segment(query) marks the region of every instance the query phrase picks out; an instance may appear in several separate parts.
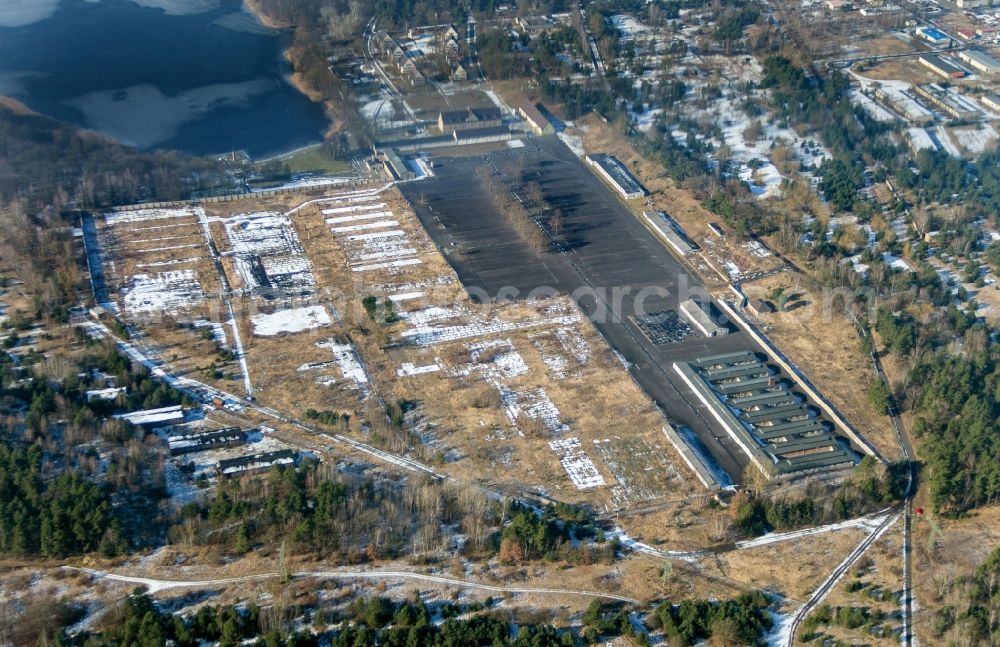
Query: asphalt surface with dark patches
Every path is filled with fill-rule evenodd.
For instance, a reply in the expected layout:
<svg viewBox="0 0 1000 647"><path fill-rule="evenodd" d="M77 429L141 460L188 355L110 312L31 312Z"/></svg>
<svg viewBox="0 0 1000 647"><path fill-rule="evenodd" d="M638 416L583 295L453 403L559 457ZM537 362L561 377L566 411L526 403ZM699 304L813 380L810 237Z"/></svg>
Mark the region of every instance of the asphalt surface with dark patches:
<svg viewBox="0 0 1000 647"><path fill-rule="evenodd" d="M424 225L435 240L471 295L486 299L521 298L543 291L570 294L626 363L635 379L675 423L690 427L734 481L739 483L747 458L673 371L671 362L738 350L764 351L733 325L731 335L713 338L695 335L673 344L654 345L629 318L633 316L678 309L679 300L707 294L699 281L656 239L602 181L555 136L530 139L524 148L493 152L485 156L437 159L436 178L400 185ZM481 187L475 169L489 163L502 172L513 163L522 163L525 183L538 182L549 204L563 213L562 251L535 252L522 238Z"/></svg>

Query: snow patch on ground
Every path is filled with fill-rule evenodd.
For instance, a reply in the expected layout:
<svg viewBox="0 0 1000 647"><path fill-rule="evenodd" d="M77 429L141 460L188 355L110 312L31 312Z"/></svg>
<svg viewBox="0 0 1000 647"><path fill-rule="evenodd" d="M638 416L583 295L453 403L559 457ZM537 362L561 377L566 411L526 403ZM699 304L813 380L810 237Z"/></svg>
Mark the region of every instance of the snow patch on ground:
<svg viewBox="0 0 1000 647"><path fill-rule="evenodd" d="M134 315L158 312L176 312L181 309L204 302L204 295L194 270L175 270L173 271L161 272L154 275L138 274L132 277L129 286L122 288L122 300L125 310Z"/></svg>
<svg viewBox="0 0 1000 647"><path fill-rule="evenodd" d="M604 485L605 481L593 462L583 449L579 438L568 438L549 442L550 449L560 455L560 462L574 485L581 490L585 490Z"/></svg>
<svg viewBox="0 0 1000 647"><path fill-rule="evenodd" d="M543 388L539 388L523 391L516 391L501 386L500 391L501 402L510 421L516 428L520 415L532 420L541 421L548 431L554 434L562 434L569 431L570 427L562 422L559 410L551 400Z"/></svg>
<svg viewBox="0 0 1000 647"><path fill-rule="evenodd" d="M967 150L971 153L977 154L982 152L991 146L998 137L998 134L992 125L987 124L980 128L954 129L952 132L959 145Z"/></svg>
<svg viewBox="0 0 1000 647"><path fill-rule="evenodd" d="M521 330L550 325L559 325L566 326L578 323L580 319L579 314L570 314L550 316L543 316L511 321L507 320L501 320L495 317L488 320L479 320L468 323L448 326L416 325L412 328L402 332L401 336L419 346L427 346L470 338L493 336L516 330Z"/></svg>
<svg viewBox="0 0 1000 647"><path fill-rule="evenodd" d="M105 225L112 226L127 223L140 222L170 218L193 217L197 218L202 212L201 207L184 207L186 208L162 209L146 209L140 208L111 212L104 215Z"/></svg>
<svg viewBox="0 0 1000 647"><path fill-rule="evenodd" d="M368 378L363 366L353 346L348 343L340 343L333 340L317 343L317 346L330 350L333 355L333 360L339 369L344 379L352 383L354 388L366 390L368 382Z"/></svg>
<svg viewBox="0 0 1000 647"><path fill-rule="evenodd" d="M258 314L251 317L253 328L253 334L260 336L273 336L285 333L295 333L333 324L329 314L323 306L309 306L278 311L271 314Z"/></svg>
<svg viewBox="0 0 1000 647"><path fill-rule="evenodd" d="M397 370L397 375L403 377L431 373L440 371L440 367L437 363L424 366L417 366L412 363L402 363Z"/></svg>
<svg viewBox="0 0 1000 647"><path fill-rule="evenodd" d="M558 133L558 136L573 153L580 157L585 156L586 152L583 146L583 141L581 137L569 134L564 131Z"/></svg>
<svg viewBox="0 0 1000 647"><path fill-rule="evenodd" d="M250 290L262 287L301 289L314 287L315 281L311 264L305 255L299 239L289 217L275 212L261 212L241 215L222 220L232 249L228 254L234 255L234 265L243 283L244 288Z"/></svg>

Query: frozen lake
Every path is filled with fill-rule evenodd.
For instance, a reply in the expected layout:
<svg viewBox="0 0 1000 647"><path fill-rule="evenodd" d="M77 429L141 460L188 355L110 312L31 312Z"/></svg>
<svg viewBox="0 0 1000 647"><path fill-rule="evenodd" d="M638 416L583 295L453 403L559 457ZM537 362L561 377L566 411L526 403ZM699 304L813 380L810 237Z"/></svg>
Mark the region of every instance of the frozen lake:
<svg viewBox="0 0 1000 647"><path fill-rule="evenodd" d="M173 148L200 154L245 150L256 157L283 152L320 140L327 123L322 109L292 87L285 78L291 72L282 57L285 35L262 26L237 0L0 0L0 94L14 96L38 112L105 133L137 148Z"/></svg>

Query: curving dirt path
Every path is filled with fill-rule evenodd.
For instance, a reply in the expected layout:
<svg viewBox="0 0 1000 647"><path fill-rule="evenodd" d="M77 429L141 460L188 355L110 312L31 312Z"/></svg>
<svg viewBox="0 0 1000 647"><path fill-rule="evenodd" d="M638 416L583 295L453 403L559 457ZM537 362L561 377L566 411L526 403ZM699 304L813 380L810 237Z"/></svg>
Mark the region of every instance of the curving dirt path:
<svg viewBox="0 0 1000 647"><path fill-rule="evenodd" d="M570 589L505 586L492 585L460 579L400 571L303 571L291 573L291 577L295 579L314 577L337 579L370 579L413 580L471 589L502 593L513 593L569 595L608 599L635 604L641 604L639 600L632 598L604 592ZM64 566L61 568L88 573L98 578L146 586L150 593L177 588L199 588L275 578L280 576L274 572L223 578L200 580L171 580L124 575L85 567Z"/></svg>

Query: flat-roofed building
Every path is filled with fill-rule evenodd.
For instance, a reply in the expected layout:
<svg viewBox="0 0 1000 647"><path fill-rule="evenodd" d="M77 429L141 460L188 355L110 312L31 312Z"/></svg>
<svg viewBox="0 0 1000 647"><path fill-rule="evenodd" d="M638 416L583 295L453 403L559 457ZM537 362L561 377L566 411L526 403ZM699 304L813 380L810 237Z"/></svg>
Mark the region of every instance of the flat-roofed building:
<svg viewBox="0 0 1000 647"><path fill-rule="evenodd" d="M114 415L113 418L124 420L134 425L148 430L170 425L177 424L184 421L185 417L182 405L175 405L164 407Z"/></svg>
<svg viewBox="0 0 1000 647"><path fill-rule="evenodd" d="M984 95L980 100L983 105L992 110L1000 112L1000 96L993 94Z"/></svg>
<svg viewBox="0 0 1000 647"><path fill-rule="evenodd" d="M236 446L244 444L246 440L245 432L238 427L230 427L217 430L201 430L193 432L184 432L168 437L168 444L171 456L176 456L219 448Z"/></svg>
<svg viewBox="0 0 1000 647"><path fill-rule="evenodd" d="M396 150L389 148L384 151L382 158L385 172L389 179L403 181L413 179L417 176L409 167Z"/></svg>
<svg viewBox="0 0 1000 647"><path fill-rule="evenodd" d="M943 58L933 54L927 54L919 56L919 62L924 66L930 69L937 74L945 78L963 78L966 74L965 70Z"/></svg>
<svg viewBox="0 0 1000 647"><path fill-rule="evenodd" d="M769 479L793 479L820 472L851 469L856 462L856 453L846 440L833 432L834 425L822 416L806 395L792 388L752 352L734 352L672 364L674 370L705 408L714 422L718 423L750 461Z"/></svg>
<svg viewBox="0 0 1000 647"><path fill-rule="evenodd" d="M952 90L947 89L937 84L931 84L915 86L915 93L924 100L954 119L961 120L971 120L978 119L983 113L971 102Z"/></svg>
<svg viewBox="0 0 1000 647"><path fill-rule="evenodd" d="M265 470L277 465L291 465L295 463L296 453L289 449L220 460L216 467L218 474L223 477L230 477L245 473Z"/></svg>
<svg viewBox="0 0 1000 647"><path fill-rule="evenodd" d="M756 317L760 317L772 313L775 309L768 303L759 299L751 299L746 306L746 310Z"/></svg>
<svg viewBox="0 0 1000 647"><path fill-rule="evenodd" d="M519 31L523 31L530 36L535 36L554 27L555 23L547 17L543 16L519 16L514 19L515 28Z"/></svg>
<svg viewBox="0 0 1000 647"><path fill-rule="evenodd" d="M618 160L612 156L603 154L586 155L586 162L592 167L619 193L626 199L634 199L646 196L648 192L635 176Z"/></svg>
<svg viewBox="0 0 1000 647"><path fill-rule="evenodd" d="M934 116L930 111L902 90L892 87L883 86L873 89L873 96L884 105L897 113L907 120L917 125L927 125L933 122Z"/></svg>
<svg viewBox="0 0 1000 647"><path fill-rule="evenodd" d="M698 246L690 240L686 233L674 219L661 211L643 211L642 214L644 219L657 235L661 239L665 242L677 253L684 256L694 253L698 250Z"/></svg>
<svg viewBox="0 0 1000 647"><path fill-rule="evenodd" d="M918 37L934 45L941 46L946 45L950 39L945 33L940 30L933 27L925 26L916 29L914 34Z"/></svg>
<svg viewBox="0 0 1000 647"><path fill-rule="evenodd" d="M698 330L707 337L714 337L728 334L729 330L725 326L721 326L712 318L709 310L711 306L704 307L693 299L688 299L680 304L680 311L691 324Z"/></svg>
<svg viewBox="0 0 1000 647"><path fill-rule="evenodd" d="M1000 59L982 50L970 49L958 53L958 58L977 71L987 74L995 74L1000 72Z"/></svg>

